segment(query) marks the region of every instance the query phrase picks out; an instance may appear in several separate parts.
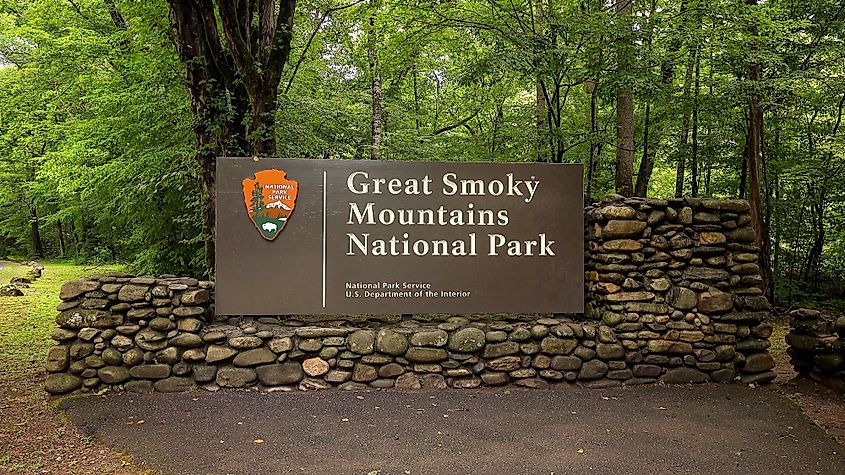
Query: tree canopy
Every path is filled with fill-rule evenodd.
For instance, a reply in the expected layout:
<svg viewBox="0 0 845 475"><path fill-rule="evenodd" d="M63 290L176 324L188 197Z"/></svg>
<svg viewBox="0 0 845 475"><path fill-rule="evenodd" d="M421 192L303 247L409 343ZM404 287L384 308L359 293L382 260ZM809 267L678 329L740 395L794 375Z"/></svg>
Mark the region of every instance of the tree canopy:
<svg viewBox="0 0 845 475"><path fill-rule="evenodd" d="M763 247L770 255L771 287L786 301L807 292L842 293L845 264L845 149L841 122L845 97L845 3L837 0L683 0L679 3L660 0L299 0L0 0L0 254L63 256L127 262L139 271L209 273L212 236L213 157L219 154L346 159L535 161L584 164L587 200L612 192L660 197L685 196L746 197L758 206Z"/></svg>

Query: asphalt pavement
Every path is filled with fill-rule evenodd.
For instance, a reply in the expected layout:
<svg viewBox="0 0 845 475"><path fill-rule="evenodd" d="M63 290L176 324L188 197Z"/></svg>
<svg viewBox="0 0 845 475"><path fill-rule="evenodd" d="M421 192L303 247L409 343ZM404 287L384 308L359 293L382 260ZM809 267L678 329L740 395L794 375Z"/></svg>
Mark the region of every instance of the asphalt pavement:
<svg viewBox="0 0 845 475"><path fill-rule="evenodd" d="M344 392L339 390L312 392L261 392L228 390L182 394L116 394L63 399L62 406L72 421L102 442L134 457L137 464L167 474L547 474L845 474L845 450L774 389L751 389L737 385L687 387L639 387L623 389L478 390Z"/></svg>

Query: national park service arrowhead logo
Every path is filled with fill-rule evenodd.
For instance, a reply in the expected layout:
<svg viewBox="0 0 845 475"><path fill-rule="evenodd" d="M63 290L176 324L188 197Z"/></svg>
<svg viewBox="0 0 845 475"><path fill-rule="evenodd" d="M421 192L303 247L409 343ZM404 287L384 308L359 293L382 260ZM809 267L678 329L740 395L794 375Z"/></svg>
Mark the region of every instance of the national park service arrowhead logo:
<svg viewBox="0 0 845 475"><path fill-rule="evenodd" d="M264 239L273 241L282 230L293 212L298 191L298 182L287 179L285 171L274 169L255 172L254 179L244 179L242 183L244 199L249 217Z"/></svg>

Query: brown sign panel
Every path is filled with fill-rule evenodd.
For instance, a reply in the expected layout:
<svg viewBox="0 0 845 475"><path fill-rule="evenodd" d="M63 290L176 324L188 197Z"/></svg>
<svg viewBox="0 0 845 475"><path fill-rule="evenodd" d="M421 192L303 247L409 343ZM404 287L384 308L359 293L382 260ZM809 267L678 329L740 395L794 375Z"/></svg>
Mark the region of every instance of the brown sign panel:
<svg viewBox="0 0 845 475"><path fill-rule="evenodd" d="M257 315L390 313L583 312L583 224L582 169L580 165L518 163L387 161L219 158L217 168L216 313L223 315Z"/></svg>

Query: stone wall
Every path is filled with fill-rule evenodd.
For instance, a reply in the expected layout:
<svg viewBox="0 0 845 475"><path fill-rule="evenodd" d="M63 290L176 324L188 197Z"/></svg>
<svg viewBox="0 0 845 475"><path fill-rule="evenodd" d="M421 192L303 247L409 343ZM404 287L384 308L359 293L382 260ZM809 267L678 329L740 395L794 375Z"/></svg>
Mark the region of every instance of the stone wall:
<svg viewBox="0 0 845 475"><path fill-rule="evenodd" d="M57 326L51 337L59 343L48 352L46 367L49 374L44 386L49 393L60 394L80 389L87 391L105 386L120 387L145 378L150 374L159 375L165 370L179 379L192 375L195 365L205 360L205 344L200 336L212 314L213 283L171 276L158 278L112 275L67 282L60 291L61 303L58 307Z"/></svg>
<svg viewBox="0 0 845 475"><path fill-rule="evenodd" d="M614 334L632 362L645 361L667 368L661 378L682 374L686 380L723 382L737 378L744 382L768 382L775 379L774 362L767 351L772 329L763 319L769 314L769 304L761 291L762 280L757 262L759 249L753 245L755 233L750 225L749 204L742 200L625 198L613 195L586 209L586 318L600 322Z"/></svg>
<svg viewBox="0 0 845 475"><path fill-rule="evenodd" d="M845 316L837 318L820 312L816 310L804 309L796 309L789 313L791 328L790 333L785 337L789 347L787 351L791 358L791 362L798 373L806 375L819 382L837 390L845 392Z"/></svg>
<svg viewBox="0 0 845 475"><path fill-rule="evenodd" d="M587 313L569 316L509 316L478 318L450 315L395 319L379 317L313 322L272 318L213 318L213 283L189 278L113 276L95 277L64 284L54 338L58 343L49 351L45 389L54 394L110 388L137 391L184 391L195 386L213 390L223 387L261 387L270 389L465 388L511 384L524 387L577 386L598 387L654 383L749 382L767 382L774 378L772 359L767 352L772 327L762 322L769 305L762 295L753 230L749 227L748 204L741 201L624 199L612 196L586 209L586 243Z"/></svg>

